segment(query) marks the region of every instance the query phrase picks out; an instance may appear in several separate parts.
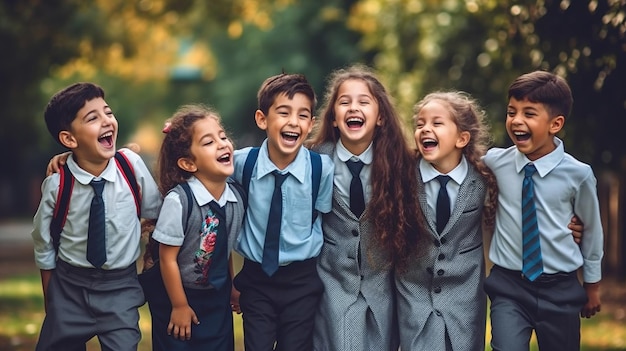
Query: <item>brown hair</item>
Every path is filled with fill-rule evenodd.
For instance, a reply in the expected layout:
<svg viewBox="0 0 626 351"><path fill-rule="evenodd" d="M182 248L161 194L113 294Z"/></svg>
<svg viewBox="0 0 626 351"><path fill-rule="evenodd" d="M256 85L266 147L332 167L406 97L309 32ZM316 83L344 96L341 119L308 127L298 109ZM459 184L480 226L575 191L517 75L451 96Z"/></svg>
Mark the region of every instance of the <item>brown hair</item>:
<svg viewBox="0 0 626 351"><path fill-rule="evenodd" d="M563 78L552 73L544 71L535 71L520 76L510 85L508 93L508 99L512 97L520 101L526 99L531 102L543 104L551 115L551 117L561 116L568 117L573 103L573 97L569 86Z"/></svg>
<svg viewBox="0 0 626 351"><path fill-rule="evenodd" d="M434 92L427 95L414 106L414 114L413 119L416 120L421 109L428 103L435 100L443 103L460 131L466 131L470 133L470 139L467 145L463 149L463 154L467 160L481 175L484 178L487 185L487 201L483 213L483 219L487 229L492 228L495 222L495 216L497 205L497 200L498 190L495 176L492 172L482 161L482 157L486 152L492 141L489 132L490 128L487 123L487 119L485 111L481 109L479 103L468 94L463 92L454 91L452 92Z"/></svg>
<svg viewBox="0 0 626 351"><path fill-rule="evenodd" d="M44 118L49 132L56 141L63 146L59 139L59 133L62 131L69 131L71 124L77 116L78 111L84 107L86 102L96 98L105 98L104 90L99 86L95 84L87 82L79 82L66 87L58 92L51 98L44 111Z"/></svg>
<svg viewBox="0 0 626 351"><path fill-rule="evenodd" d="M166 125L163 131L165 136L160 149L157 166L159 183L159 189L163 195L176 186L190 178L192 174L180 168L177 163L180 158L191 158L190 148L192 143L193 129L194 124L199 120L206 118L213 118L220 123L220 116L214 109L200 104L186 105L180 107L171 118L166 121Z"/></svg>
<svg viewBox="0 0 626 351"><path fill-rule="evenodd" d="M286 94L289 99L293 98L295 94L300 93L308 97L311 102L311 112L313 113L317 102L314 90L304 75L298 74L286 74L284 73L267 78L262 84L257 93L258 109L261 110L267 116L269 109L276 99L277 96L281 94Z"/></svg>
<svg viewBox="0 0 626 351"><path fill-rule="evenodd" d="M402 130L400 119L385 88L368 66L358 64L334 72L330 75L321 120L309 145L314 148L324 143L336 143L340 137L340 131L332 125L335 119L334 106L340 86L348 80L361 80L367 85L372 95L376 98L379 108L379 113L382 124L376 127L373 136L373 159L371 177L372 195L367 207L375 229L374 234L376 240L388 254L390 264L399 269L406 269L408 255L418 244L418 240L423 232L423 217L417 196L416 161L415 154L408 145L405 135Z"/></svg>

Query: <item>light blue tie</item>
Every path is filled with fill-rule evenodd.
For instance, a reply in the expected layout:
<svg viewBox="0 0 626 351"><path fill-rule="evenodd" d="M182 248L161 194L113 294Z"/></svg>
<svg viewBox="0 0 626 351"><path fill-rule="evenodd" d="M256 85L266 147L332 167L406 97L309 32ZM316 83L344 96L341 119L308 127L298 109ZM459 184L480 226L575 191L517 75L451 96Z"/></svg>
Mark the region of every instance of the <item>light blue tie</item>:
<svg viewBox="0 0 626 351"><path fill-rule="evenodd" d="M534 184L531 176L536 172L535 166L529 163L524 167L525 175L523 182L522 193L522 222L523 244L523 263L522 272L528 280L533 281L543 273L543 266L540 241L534 197Z"/></svg>

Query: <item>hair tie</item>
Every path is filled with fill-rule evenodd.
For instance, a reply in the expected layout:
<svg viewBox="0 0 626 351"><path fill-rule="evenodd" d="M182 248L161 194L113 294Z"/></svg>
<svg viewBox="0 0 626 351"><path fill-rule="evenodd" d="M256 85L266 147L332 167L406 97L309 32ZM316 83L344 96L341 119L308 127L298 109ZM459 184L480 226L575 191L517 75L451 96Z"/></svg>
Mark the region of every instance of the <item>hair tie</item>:
<svg viewBox="0 0 626 351"><path fill-rule="evenodd" d="M171 122L166 122L162 130L162 132L166 134L170 132L171 126Z"/></svg>

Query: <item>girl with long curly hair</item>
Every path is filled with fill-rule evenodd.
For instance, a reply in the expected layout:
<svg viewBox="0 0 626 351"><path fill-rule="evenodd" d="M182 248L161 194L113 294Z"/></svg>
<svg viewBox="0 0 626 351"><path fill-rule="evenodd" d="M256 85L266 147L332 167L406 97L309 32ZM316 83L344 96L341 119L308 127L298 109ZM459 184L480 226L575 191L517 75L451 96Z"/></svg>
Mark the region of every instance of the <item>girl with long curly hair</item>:
<svg viewBox="0 0 626 351"><path fill-rule="evenodd" d="M325 288L315 321L314 350L398 350L398 327L395 312L393 277L393 267L406 265L399 258L407 257L409 253L398 255L398 251L417 246L421 215L417 195L417 181L415 167L415 156L403 133L400 119L385 88L369 68L360 64L333 72L330 77L321 119L309 146L318 152L329 155L335 164L332 212L323 216L324 244L318 260L318 271ZM351 163L356 163L361 170L352 174Z"/></svg>

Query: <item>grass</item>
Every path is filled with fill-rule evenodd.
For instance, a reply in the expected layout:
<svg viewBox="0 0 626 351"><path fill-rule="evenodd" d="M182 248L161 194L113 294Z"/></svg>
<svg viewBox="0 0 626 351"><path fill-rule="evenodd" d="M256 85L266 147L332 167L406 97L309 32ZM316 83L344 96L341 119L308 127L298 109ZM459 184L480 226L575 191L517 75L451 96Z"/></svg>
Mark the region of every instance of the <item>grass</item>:
<svg viewBox="0 0 626 351"><path fill-rule="evenodd" d="M26 274L0 280L0 351L20 351L33 350L35 345L44 315L39 274ZM582 342L581 351L609 351L626 350L626 323L624 323L624 306L610 310L606 310L595 317L582 320ZM140 327L144 336L139 346L139 351L146 351L151 350L150 337L150 316L147 306L143 306L140 310ZM240 315L235 315L234 324L235 328L236 350L243 350L241 320ZM88 344L88 351L100 350L96 340L91 340ZM538 350L533 340L530 350ZM490 333L488 321L487 340L488 345Z"/></svg>

